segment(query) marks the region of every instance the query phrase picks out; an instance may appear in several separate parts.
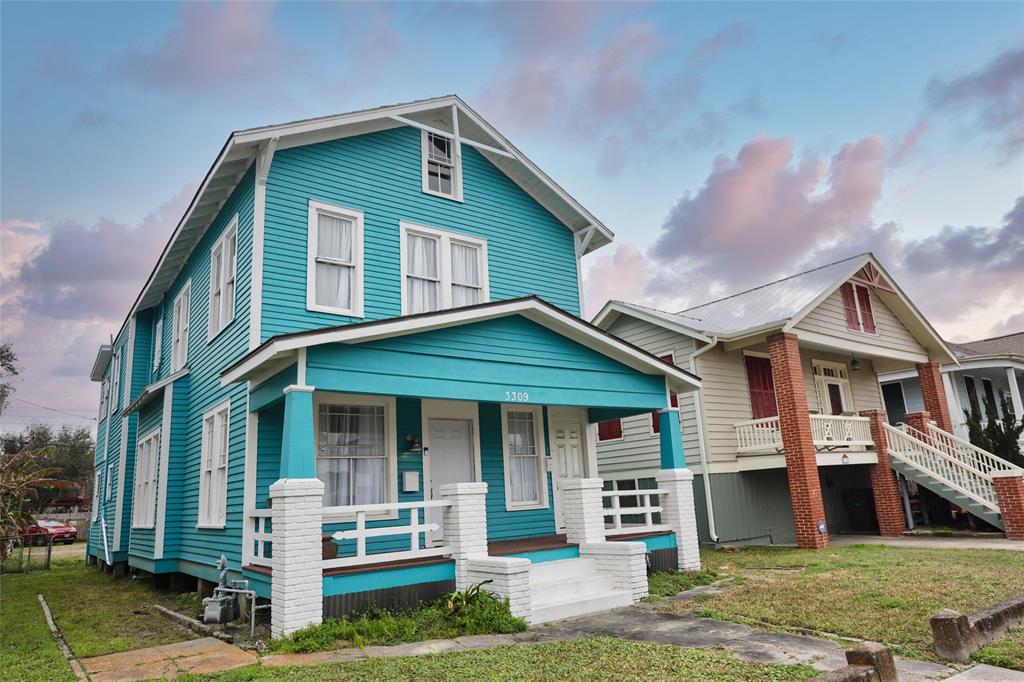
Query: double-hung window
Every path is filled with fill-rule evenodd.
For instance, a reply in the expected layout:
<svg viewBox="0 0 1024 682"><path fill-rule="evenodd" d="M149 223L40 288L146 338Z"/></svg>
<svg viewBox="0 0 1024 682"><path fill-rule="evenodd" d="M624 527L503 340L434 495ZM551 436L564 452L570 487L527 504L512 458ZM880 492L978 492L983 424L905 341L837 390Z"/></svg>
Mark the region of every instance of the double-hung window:
<svg viewBox="0 0 1024 682"><path fill-rule="evenodd" d="M163 331L162 326L163 319L161 317L155 321L154 328L154 332L152 370L154 374L158 373L161 356L162 344L162 335Z"/></svg>
<svg viewBox="0 0 1024 682"><path fill-rule="evenodd" d="M120 405L120 351L115 351L112 356L111 384L112 386L111 391L112 411L115 415L119 411Z"/></svg>
<svg viewBox="0 0 1024 682"><path fill-rule="evenodd" d="M402 262L402 314L415 314L486 302L489 298L486 240L428 227L402 222L401 226L402 240L400 257Z"/></svg>
<svg viewBox="0 0 1024 682"><path fill-rule="evenodd" d="M363 317L363 213L318 201L309 200L308 217L307 309L311 310L359 317Z"/></svg>
<svg viewBox="0 0 1024 682"><path fill-rule="evenodd" d="M422 158L423 192L462 201L461 162L454 138L429 132L422 131Z"/></svg>
<svg viewBox="0 0 1024 682"><path fill-rule="evenodd" d="M172 324L172 364L171 371L174 372L184 368L187 362L190 321L191 295L191 281L188 281L174 300Z"/></svg>
<svg viewBox="0 0 1024 682"><path fill-rule="evenodd" d="M209 324L208 337L211 341L217 334L233 320L235 312L235 285L237 258L237 234L238 216L236 215L224 233L214 245L211 251L211 267L209 309Z"/></svg>
<svg viewBox="0 0 1024 682"><path fill-rule="evenodd" d="M840 288L848 329L873 334L877 333L874 319L869 288L863 285L846 282Z"/></svg>
<svg viewBox="0 0 1024 682"><path fill-rule="evenodd" d="M328 400L317 401L317 477L325 483L324 506L342 506L387 503L397 497L397 444L394 432L395 404L392 398L379 397L334 395Z"/></svg>
<svg viewBox="0 0 1024 682"><path fill-rule="evenodd" d="M502 404L503 445L505 469L506 505L508 509L539 508L547 506L547 488L544 473L544 439L541 427L543 420L540 406L514 405Z"/></svg>
<svg viewBox="0 0 1024 682"><path fill-rule="evenodd" d="M113 486L114 462L109 462L106 468L105 493L105 498L108 502L113 498Z"/></svg>
<svg viewBox="0 0 1024 682"><path fill-rule="evenodd" d="M157 482L160 454L160 428L145 435L138 443L136 451L132 523L133 528L152 528L154 524Z"/></svg>
<svg viewBox="0 0 1024 682"><path fill-rule="evenodd" d="M202 440L199 507L199 527L224 527L226 512L227 473L229 442L229 431L230 401L225 401L204 414L202 429Z"/></svg>

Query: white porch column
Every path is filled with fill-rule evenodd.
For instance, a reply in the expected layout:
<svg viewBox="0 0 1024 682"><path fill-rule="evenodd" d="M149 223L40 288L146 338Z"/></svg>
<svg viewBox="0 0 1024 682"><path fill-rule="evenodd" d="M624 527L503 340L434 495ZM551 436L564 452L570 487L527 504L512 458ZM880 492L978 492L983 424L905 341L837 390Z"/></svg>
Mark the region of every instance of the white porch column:
<svg viewBox="0 0 1024 682"><path fill-rule="evenodd" d="M1024 418L1024 404L1022 404L1020 389L1017 382L1015 369L1011 367L1006 369L1007 378L1012 405L1015 417L1018 419Z"/></svg>
<svg viewBox="0 0 1024 682"><path fill-rule="evenodd" d="M679 569L694 571L701 569L693 489L693 474L688 468L679 469L663 469L656 474L657 487L668 492L659 496L659 502L662 509L662 523L671 527L676 537Z"/></svg>
<svg viewBox="0 0 1024 682"><path fill-rule="evenodd" d="M322 547L321 535L324 483L317 479L279 479L269 489L272 506L272 585L271 633L274 638L289 634L304 627L322 622L323 606Z"/></svg>
<svg viewBox="0 0 1024 682"><path fill-rule="evenodd" d="M481 482L466 482L441 485L440 492L441 499L451 502L451 506L444 509L443 516L444 543L450 548L452 557L455 561L456 589L461 590L471 585L467 577L467 562L471 559L487 557L486 496L488 484Z"/></svg>
<svg viewBox="0 0 1024 682"><path fill-rule="evenodd" d="M962 407L955 386L955 379L951 372L942 372L942 377L943 385L947 398L947 403L951 412L951 420L953 424L953 433L961 438L968 439L967 427Z"/></svg>
<svg viewBox="0 0 1024 682"><path fill-rule="evenodd" d="M603 480L598 478L563 479L561 483L562 506L567 542L580 545L605 541L605 531L602 499Z"/></svg>

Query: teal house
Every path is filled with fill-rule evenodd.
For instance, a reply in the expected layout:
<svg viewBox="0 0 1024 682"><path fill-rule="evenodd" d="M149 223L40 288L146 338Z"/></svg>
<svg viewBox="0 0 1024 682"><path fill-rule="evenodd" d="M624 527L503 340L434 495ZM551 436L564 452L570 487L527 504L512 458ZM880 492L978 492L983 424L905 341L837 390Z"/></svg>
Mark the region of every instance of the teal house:
<svg viewBox="0 0 1024 682"><path fill-rule="evenodd" d="M230 577L270 604L272 631L277 636L333 616L373 606L403 607L483 580L521 616L539 622L631 603L646 595L648 569L698 568L691 474L685 467L676 396L700 389L699 378L580 319L580 257L611 242L612 233L458 97L447 97L235 132L228 137L111 345L100 348L90 378L102 384L96 465L97 481L87 558L119 573L130 570L216 581L218 560L225 556ZM597 476L596 425L599 421L652 412L660 427L661 468L655 489L608 491Z"/></svg>

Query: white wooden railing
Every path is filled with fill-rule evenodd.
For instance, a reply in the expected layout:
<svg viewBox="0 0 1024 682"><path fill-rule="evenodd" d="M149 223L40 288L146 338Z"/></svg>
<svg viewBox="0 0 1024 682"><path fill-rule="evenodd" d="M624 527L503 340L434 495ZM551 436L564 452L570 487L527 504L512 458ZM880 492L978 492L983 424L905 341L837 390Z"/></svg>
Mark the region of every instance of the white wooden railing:
<svg viewBox="0 0 1024 682"><path fill-rule="evenodd" d="M990 474L996 471L1007 471L1016 468L1012 463L978 447L971 443L939 428L934 424L929 423L928 434L931 438L932 445L949 456L959 459L977 470ZM923 434L907 425L905 429L920 438Z"/></svg>
<svg viewBox="0 0 1024 682"><path fill-rule="evenodd" d="M668 526L654 523L653 514L662 512L662 506L652 503L652 496L667 494L668 491L659 489L639 489L635 490L614 490L602 491L603 498L611 503L601 510L606 519L611 518L610 524L606 521L605 536L611 536L634 533L658 532L672 529ZM623 516L643 516L643 523L623 523ZM635 506L622 506L623 497L636 497L639 504Z"/></svg>
<svg viewBox="0 0 1024 682"><path fill-rule="evenodd" d="M870 419L866 417L833 415L810 415L812 438L815 446L819 448L838 447L866 447L874 444L870 426Z"/></svg>
<svg viewBox="0 0 1024 682"><path fill-rule="evenodd" d="M783 447L780 426L780 421L778 416L743 421L734 423L737 439L737 453L745 453L763 451L775 452L781 451Z"/></svg>
<svg viewBox="0 0 1024 682"><path fill-rule="evenodd" d="M986 472L976 468L969 463L951 455L932 445L924 434L904 424L897 429L885 423L884 427L887 435L889 456L925 473L944 485L964 495L992 511L999 511L998 502L992 481L991 471Z"/></svg>
<svg viewBox="0 0 1024 682"><path fill-rule="evenodd" d="M355 555L323 560L324 569L373 563L395 561L443 555L451 552L449 546L421 547L421 536L439 529L439 524L427 522L421 515L432 509L451 507L451 502L446 500L432 500L410 502L328 507L323 508L323 520L325 524L355 522L355 528L336 532L332 535L335 540L355 540ZM409 540L408 550L367 553L367 538L407 535ZM382 516L399 513L404 510L409 510L408 523L367 528L367 517Z"/></svg>
<svg viewBox="0 0 1024 682"><path fill-rule="evenodd" d="M249 559L250 564L271 567L271 558L268 549L272 540L271 523L272 509L251 509L248 514L248 521L251 525L252 537L252 555Z"/></svg>

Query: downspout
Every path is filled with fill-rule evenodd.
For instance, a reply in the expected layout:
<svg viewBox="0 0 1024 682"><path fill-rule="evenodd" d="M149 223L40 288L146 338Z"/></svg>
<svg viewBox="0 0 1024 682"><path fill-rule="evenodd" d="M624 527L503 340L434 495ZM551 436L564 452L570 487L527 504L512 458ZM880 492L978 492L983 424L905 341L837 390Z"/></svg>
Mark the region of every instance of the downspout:
<svg viewBox="0 0 1024 682"><path fill-rule="evenodd" d="M708 452L708 444L703 426L704 416L700 390L694 392L694 401L697 414L696 422L700 447L700 458L702 469L702 476L705 495L705 501L710 539L714 542L718 542L719 538L716 530L710 480L710 476L707 452ZM718 341L717 336L711 336L708 345L693 352L689 357L690 371L699 375L696 366L696 357L716 346Z"/></svg>

